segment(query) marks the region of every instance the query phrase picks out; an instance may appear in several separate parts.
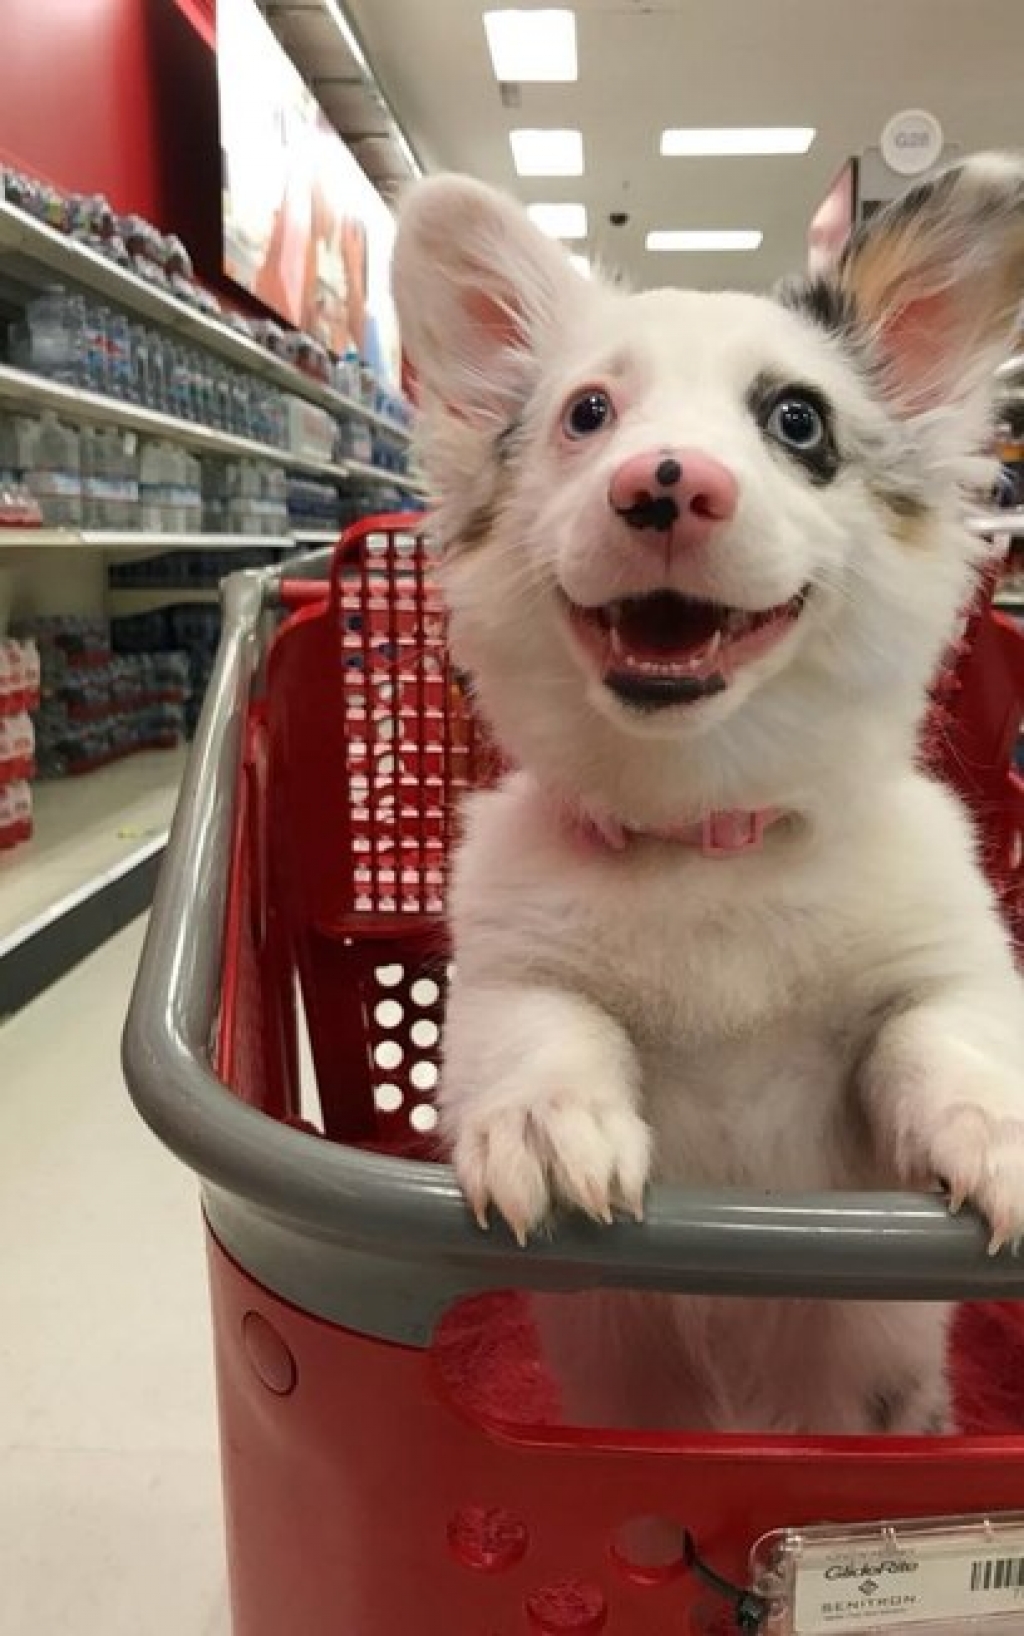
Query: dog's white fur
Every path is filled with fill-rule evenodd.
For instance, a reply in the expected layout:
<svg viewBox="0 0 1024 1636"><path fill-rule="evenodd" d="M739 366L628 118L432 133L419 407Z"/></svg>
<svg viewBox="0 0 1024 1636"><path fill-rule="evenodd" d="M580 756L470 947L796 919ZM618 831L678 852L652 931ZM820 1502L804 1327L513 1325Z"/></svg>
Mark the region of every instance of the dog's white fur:
<svg viewBox="0 0 1024 1636"><path fill-rule="evenodd" d="M926 690L970 594L979 553L962 521L989 423L989 384L1024 284L1024 165L989 156L878 219L832 276L857 333L812 320L799 302L664 290L632 296L581 278L510 200L464 178L435 178L410 193L396 245L395 295L423 400L423 456L436 494L454 656L471 672L498 739L521 770L471 803L451 901L457 962L446 1027L442 1111L459 1176L477 1212L494 1205L523 1238L561 1202L606 1219L614 1206L639 1211L647 1179L782 1192L947 1184L986 1216L999 1243L1024 1230L1024 994L959 804L917 769ZM538 1302L546 1344L574 1416L589 1421L848 1431L939 1429L947 1423L944 1306L759 1303L605 1293ZM715 698L643 716L616 700L568 636L563 596L586 606L661 586L752 609L781 604L808 584L813 592L791 633ZM609 509L610 472L636 451L689 445L724 459L740 481L740 508L707 545L667 560ZM822 487L766 442L747 405L752 380L762 374L815 386L834 406L842 469ZM758 852L722 861L641 832L699 819L718 808L785 812ZM610 387L618 417L599 435L571 444L558 431L567 398L594 381ZM621 853L584 840L567 811L611 817L634 833Z"/></svg>

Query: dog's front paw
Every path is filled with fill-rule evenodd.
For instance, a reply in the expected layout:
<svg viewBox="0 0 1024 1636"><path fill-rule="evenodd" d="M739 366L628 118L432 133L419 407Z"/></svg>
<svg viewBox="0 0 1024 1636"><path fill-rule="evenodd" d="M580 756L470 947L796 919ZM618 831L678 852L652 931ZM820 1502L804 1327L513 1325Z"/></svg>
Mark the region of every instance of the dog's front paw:
<svg viewBox="0 0 1024 1636"><path fill-rule="evenodd" d="M998 1014L986 1029L966 1007L954 1009L950 1028L945 1007L937 1006L903 1013L888 1024L866 1064L864 1088L881 1147L903 1179L916 1184L940 1182L948 1191L951 1211L968 1204L984 1218L990 1230L990 1253L1024 1238L1024 1078L1018 1066L1015 1037L1001 1031Z"/></svg>
<svg viewBox="0 0 1024 1636"><path fill-rule="evenodd" d="M598 1220L611 1223L613 1209L622 1208L640 1219L650 1163L651 1135L648 1127L621 1094L564 1091L541 1092L527 1100L515 1097L463 1112L453 1143L453 1161L464 1193L479 1222L486 1227L489 1208L494 1205L522 1245L559 1200Z"/></svg>
<svg viewBox="0 0 1024 1636"><path fill-rule="evenodd" d="M951 1210L955 1213L967 1203L981 1214L989 1226L991 1255L1007 1244L1016 1245L1024 1235L1024 1118L994 1115L978 1105L965 1102L948 1107L929 1135L929 1167L948 1189Z"/></svg>

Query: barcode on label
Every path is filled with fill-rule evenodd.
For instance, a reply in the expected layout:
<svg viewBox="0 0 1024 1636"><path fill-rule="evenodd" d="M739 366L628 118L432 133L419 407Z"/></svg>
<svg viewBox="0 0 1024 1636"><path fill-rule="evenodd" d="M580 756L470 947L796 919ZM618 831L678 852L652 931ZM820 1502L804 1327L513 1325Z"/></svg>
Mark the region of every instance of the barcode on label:
<svg viewBox="0 0 1024 1636"><path fill-rule="evenodd" d="M976 1561L971 1565L970 1588L972 1592L980 1592L1013 1588L1024 1588L1024 1556Z"/></svg>

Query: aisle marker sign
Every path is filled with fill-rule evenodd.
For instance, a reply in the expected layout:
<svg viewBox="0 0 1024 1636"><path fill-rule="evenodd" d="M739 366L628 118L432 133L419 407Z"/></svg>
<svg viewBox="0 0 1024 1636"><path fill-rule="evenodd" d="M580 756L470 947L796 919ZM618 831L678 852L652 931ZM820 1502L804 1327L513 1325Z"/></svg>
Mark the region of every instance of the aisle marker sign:
<svg viewBox="0 0 1024 1636"><path fill-rule="evenodd" d="M910 177L922 175L932 169L939 161L944 148L944 134L940 121L923 108L900 111L890 118L882 131L880 145L883 158L890 169L901 176Z"/></svg>

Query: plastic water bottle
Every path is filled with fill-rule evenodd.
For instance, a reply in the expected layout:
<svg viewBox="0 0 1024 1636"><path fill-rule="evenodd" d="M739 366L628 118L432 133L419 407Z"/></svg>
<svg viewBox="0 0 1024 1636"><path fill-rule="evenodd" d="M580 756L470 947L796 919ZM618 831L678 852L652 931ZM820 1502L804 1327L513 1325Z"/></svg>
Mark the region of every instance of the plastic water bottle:
<svg viewBox="0 0 1024 1636"><path fill-rule="evenodd" d="M167 387L167 412L179 418L189 420L195 419L191 374L186 349L178 343L172 341L167 343L165 351L168 366Z"/></svg>
<svg viewBox="0 0 1024 1636"><path fill-rule="evenodd" d="M13 638L0 639L0 720L4 720L18 708L18 690L21 661L18 645Z"/></svg>
<svg viewBox="0 0 1024 1636"><path fill-rule="evenodd" d="M13 361L20 367L70 385L81 384L81 335L76 331L81 312L80 304L70 299L64 285L54 284L48 286L28 303L22 323L15 328L12 350Z"/></svg>
<svg viewBox="0 0 1024 1636"><path fill-rule="evenodd" d="M102 456L100 431L93 427L83 427L80 436L81 499L83 524L88 529L98 529L103 527L103 515L100 467Z"/></svg>
<svg viewBox="0 0 1024 1636"><path fill-rule="evenodd" d="M8 773L9 779L26 780L35 776L35 735L31 717L27 711L21 710L5 720L7 735Z"/></svg>
<svg viewBox="0 0 1024 1636"><path fill-rule="evenodd" d="M248 378L239 372L233 370L231 384L231 431L240 436L252 436L252 409L250 383Z"/></svg>
<svg viewBox="0 0 1024 1636"><path fill-rule="evenodd" d="M147 532L158 532L164 528L163 508L161 487L162 483L162 459L161 446L157 441L148 440L142 446L139 465L141 528Z"/></svg>
<svg viewBox="0 0 1024 1636"><path fill-rule="evenodd" d="M107 396L110 391L110 356L107 343L106 310L100 303L84 302L83 316L82 373L84 383L89 390Z"/></svg>
<svg viewBox="0 0 1024 1636"><path fill-rule="evenodd" d="M33 802L30 785L22 779L12 786L12 798L15 833L15 844L20 844L31 839L34 831Z"/></svg>
<svg viewBox="0 0 1024 1636"><path fill-rule="evenodd" d="M106 339L109 364L109 389L114 396L130 402L136 400L135 370L132 347L132 326L124 314L112 309L108 311Z"/></svg>
<svg viewBox="0 0 1024 1636"><path fill-rule="evenodd" d="M188 533L200 533L202 529L202 469L200 459L188 451L182 451L185 483L184 531Z"/></svg>
<svg viewBox="0 0 1024 1636"><path fill-rule="evenodd" d="M26 470L26 484L38 500L44 521L49 527L80 527L82 517L81 449L78 432L61 425L52 411L46 411L36 425L34 435L30 437Z"/></svg>
<svg viewBox="0 0 1024 1636"><path fill-rule="evenodd" d="M164 337L149 330L150 355L149 360L151 391L148 406L161 412L169 412L171 408L171 399L169 343Z"/></svg>
<svg viewBox="0 0 1024 1636"><path fill-rule="evenodd" d="M0 852L11 850L18 842L18 819L13 784L0 784Z"/></svg>
<svg viewBox="0 0 1024 1636"><path fill-rule="evenodd" d="M140 497L138 439L133 431L117 433L119 452L119 499L120 527L127 531L137 530L140 525Z"/></svg>
<svg viewBox="0 0 1024 1636"><path fill-rule="evenodd" d="M37 643L33 635L22 639L20 643L23 686L22 707L31 712L39 709L41 688L41 661Z"/></svg>

